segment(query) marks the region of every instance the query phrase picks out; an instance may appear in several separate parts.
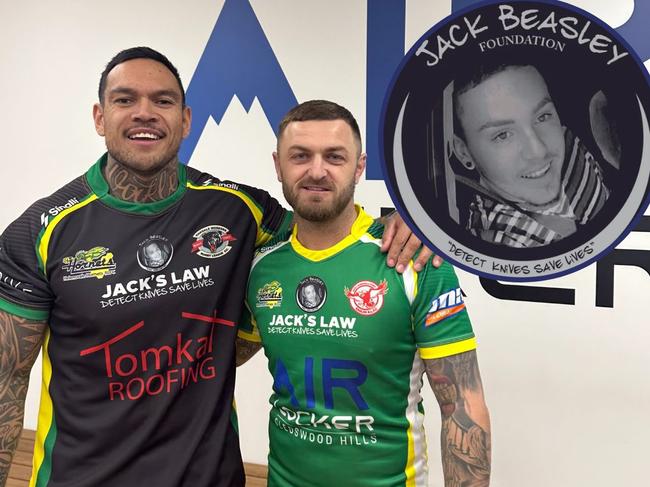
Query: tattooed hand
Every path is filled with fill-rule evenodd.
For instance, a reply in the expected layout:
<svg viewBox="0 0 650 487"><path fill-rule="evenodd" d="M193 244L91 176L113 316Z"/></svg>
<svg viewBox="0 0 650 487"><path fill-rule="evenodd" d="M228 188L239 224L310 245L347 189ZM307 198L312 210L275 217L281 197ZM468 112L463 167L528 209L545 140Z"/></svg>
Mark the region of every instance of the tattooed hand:
<svg viewBox="0 0 650 487"><path fill-rule="evenodd" d="M0 311L0 487L5 485L15 449L22 430L25 397L28 385L30 371L43 341L44 331L46 327L45 323L34 322Z"/></svg>
<svg viewBox="0 0 650 487"><path fill-rule="evenodd" d="M485 487L489 485L491 465L491 443L489 414L485 404L475 350L443 358L424 361L429 381L439 403L442 415L442 430L441 434L442 458L445 482L445 487Z"/></svg>

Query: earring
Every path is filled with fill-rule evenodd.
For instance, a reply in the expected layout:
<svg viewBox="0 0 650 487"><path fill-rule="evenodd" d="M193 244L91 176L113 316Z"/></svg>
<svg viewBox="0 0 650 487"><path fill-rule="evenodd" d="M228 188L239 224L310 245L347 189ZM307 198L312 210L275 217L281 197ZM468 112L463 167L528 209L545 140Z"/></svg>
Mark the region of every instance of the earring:
<svg viewBox="0 0 650 487"><path fill-rule="evenodd" d="M466 169L471 171L475 169L476 166L475 165L474 161L470 159L468 159L462 162L462 163Z"/></svg>

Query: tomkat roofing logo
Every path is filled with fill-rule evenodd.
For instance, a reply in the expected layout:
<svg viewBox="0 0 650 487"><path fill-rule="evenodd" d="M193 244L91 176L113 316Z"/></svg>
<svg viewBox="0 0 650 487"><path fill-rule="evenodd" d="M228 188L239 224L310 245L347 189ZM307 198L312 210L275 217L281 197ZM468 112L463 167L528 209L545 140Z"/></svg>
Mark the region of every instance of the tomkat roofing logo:
<svg viewBox="0 0 650 487"><path fill-rule="evenodd" d="M376 314L382 308L384 300L384 295L388 292L388 288L386 280L382 280L379 285L371 281L364 280L358 282L350 289L344 287L344 292L350 303L353 310L362 315L368 316Z"/></svg>
<svg viewBox="0 0 650 487"><path fill-rule="evenodd" d="M195 239L192 245L192 252L202 257L212 259L220 257L229 252L232 248L230 243L237 239L231 234L227 228L219 225L211 225L203 228L196 232L193 236Z"/></svg>
<svg viewBox="0 0 650 487"><path fill-rule="evenodd" d="M626 42L608 25L584 11L565 3L544 1L483 2L447 18L427 32L405 56L392 81L383 107L381 131L386 182L396 206L426 242L460 267L479 275L501 280L528 281L547 279L576 271L609 252L630 230L646 209L650 187L650 127L648 121L650 95L647 70Z"/></svg>

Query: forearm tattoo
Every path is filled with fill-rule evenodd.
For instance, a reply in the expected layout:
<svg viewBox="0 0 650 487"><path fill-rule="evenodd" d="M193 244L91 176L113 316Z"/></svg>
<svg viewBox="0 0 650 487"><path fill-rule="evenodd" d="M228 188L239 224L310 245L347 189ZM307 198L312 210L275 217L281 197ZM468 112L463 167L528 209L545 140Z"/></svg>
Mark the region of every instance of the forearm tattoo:
<svg viewBox="0 0 650 487"><path fill-rule="evenodd" d="M17 445L22 429L24 406L31 368L38 354L41 345L46 324L25 320L0 310L0 486L4 486L7 478L14 451Z"/></svg>
<svg viewBox="0 0 650 487"><path fill-rule="evenodd" d="M254 355L259 351L261 347L261 343L251 342L237 337L236 344L236 366L242 365L248 361Z"/></svg>
<svg viewBox="0 0 650 487"><path fill-rule="evenodd" d="M112 195L123 200L132 202L145 203L153 202L161 200L172 194L178 188L178 160L174 159L150 177L145 177L135 173L120 163L109 157L105 170L105 177L108 183Z"/></svg>
<svg viewBox="0 0 650 487"><path fill-rule="evenodd" d="M446 487L484 487L489 485L491 466L491 441L489 417L485 404L475 350L440 359L424 360L429 381L439 403L442 414L442 430L441 439L443 468Z"/></svg>

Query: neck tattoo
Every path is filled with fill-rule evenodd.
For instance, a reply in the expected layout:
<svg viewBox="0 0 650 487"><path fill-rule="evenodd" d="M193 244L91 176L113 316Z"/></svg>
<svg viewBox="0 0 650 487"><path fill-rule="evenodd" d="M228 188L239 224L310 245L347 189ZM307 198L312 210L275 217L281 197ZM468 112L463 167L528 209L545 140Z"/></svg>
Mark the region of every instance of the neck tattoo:
<svg viewBox="0 0 650 487"><path fill-rule="evenodd" d="M110 157L103 172L109 186L110 193L114 196L125 201L140 203L148 203L161 200L172 194L178 188L178 160L174 159L151 175L143 175L135 172Z"/></svg>

